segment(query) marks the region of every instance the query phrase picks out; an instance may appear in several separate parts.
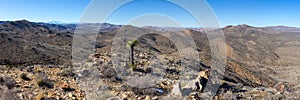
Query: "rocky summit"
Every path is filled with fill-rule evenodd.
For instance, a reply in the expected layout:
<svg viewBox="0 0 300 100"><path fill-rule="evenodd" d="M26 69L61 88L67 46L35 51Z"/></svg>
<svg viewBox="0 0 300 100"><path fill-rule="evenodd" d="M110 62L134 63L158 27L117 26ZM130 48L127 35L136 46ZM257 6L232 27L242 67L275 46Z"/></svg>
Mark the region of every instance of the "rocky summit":
<svg viewBox="0 0 300 100"><path fill-rule="evenodd" d="M297 69L300 63L297 61L299 45L299 34L297 28L279 27L255 27L247 25L229 26L218 29L211 29L205 32L204 29L160 28L156 28L114 25L106 23L98 24L86 23L82 25L70 24L61 24L39 23L31 22L24 20L18 21L0 21L0 28L0 99L3 100L170 100L168 99L181 100L185 99L190 100L212 99L217 100L238 99L247 100L251 99L284 100L288 99L296 100L300 98L299 80L300 76ZM216 42L218 46L222 44L217 37L208 39L208 34L213 34L220 31L224 32L225 45L224 48L212 48L211 42ZM215 60L213 50L221 51L225 51L226 58L226 62ZM224 65L224 69L218 67L213 63L220 63ZM192 40L194 44L190 44L185 40ZM96 34L93 29L98 29ZM189 36L192 38L185 38Z"/></svg>

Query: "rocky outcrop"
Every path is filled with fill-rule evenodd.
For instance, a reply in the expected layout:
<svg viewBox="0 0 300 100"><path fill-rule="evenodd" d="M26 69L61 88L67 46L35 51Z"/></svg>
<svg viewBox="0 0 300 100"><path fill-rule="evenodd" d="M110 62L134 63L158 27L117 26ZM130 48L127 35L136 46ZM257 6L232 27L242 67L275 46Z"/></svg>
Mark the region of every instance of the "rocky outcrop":
<svg viewBox="0 0 300 100"><path fill-rule="evenodd" d="M226 73L225 71L226 76L225 80L240 83L250 86L255 87L263 86L270 87L274 86L277 82L278 81L272 78L266 73L264 73L259 70L255 70L249 69L252 67L235 61L229 61L227 62Z"/></svg>

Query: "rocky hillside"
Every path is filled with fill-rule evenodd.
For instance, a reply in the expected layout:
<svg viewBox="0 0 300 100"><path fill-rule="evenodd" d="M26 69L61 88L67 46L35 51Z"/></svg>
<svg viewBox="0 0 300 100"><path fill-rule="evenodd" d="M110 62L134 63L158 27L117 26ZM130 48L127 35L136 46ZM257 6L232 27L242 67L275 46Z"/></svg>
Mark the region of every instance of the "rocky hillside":
<svg viewBox="0 0 300 100"><path fill-rule="evenodd" d="M71 53L73 37L74 33L73 33L76 26L75 24L55 24L39 23L29 22L25 20L18 21L9 21L0 23L0 50L1 48L0 57L0 65L27 65L42 64L46 65L51 64L61 65L66 64L70 64L71 57ZM102 31L108 32L117 28L121 26L107 24L102 24Z"/></svg>
<svg viewBox="0 0 300 100"><path fill-rule="evenodd" d="M74 98L90 97L94 93L100 93L103 89L94 89L86 85L95 82L102 82L99 87L103 87L108 96L116 96L116 98L129 99L162 99L167 96L172 96L173 93L187 96L192 99L197 99L205 97L205 93L203 93L203 88L208 81L214 81L209 79L209 72L212 67L211 60L211 51L209 41L205 32L192 29L184 29L169 31L160 31L156 29L148 28L139 28L132 26L128 26L112 25L107 23L101 24L92 24L95 26L102 25L102 29L98 32L96 43L87 43L91 47L96 47L96 54L89 55L89 58L84 62L71 65L71 55L75 24L53 24L29 22L25 20L17 21L0 22L0 63L9 69L1 69L2 75L12 77L13 80L20 80L14 83L20 84L14 89L25 91L27 95L30 90L24 90L26 84L21 84L24 80L12 75L24 73L29 75L30 79L37 80L41 73L50 75L44 79L50 79L55 86L45 90L48 94L47 97L51 97L48 91L58 91L59 95L54 95L56 99L68 97L60 97L68 95L65 91L60 91L60 84L65 83L77 89L70 92L71 98L75 95ZM282 94L282 98L286 95L291 95L282 91L289 90L291 86L286 83L280 83L280 79L269 75L276 75L277 71L272 66L279 65L278 61L282 59L278 52L278 48L288 42L279 37L284 33L275 31L269 28L259 28L246 25L239 25L237 26L230 26L220 29L208 31L207 33L223 30L225 34L227 57L226 70L221 86L215 99L225 98L227 96L231 98L242 98L246 99L250 96L257 95L261 98L278 96L276 93ZM137 77L151 75L153 71L158 71L159 80L154 79L150 81L144 81L150 84L153 80L153 84L144 88L128 85L129 79L118 75L116 68L112 61L117 54L112 53L113 43L116 36L127 32L136 33L138 32L151 34L144 35L138 38L138 43L134 49L135 65L128 65L129 59L122 60L125 64L124 66L133 77ZM191 35L194 40L200 61L181 58L178 48L186 50L185 52L190 52L188 48L182 47L176 47L175 43L161 34L172 36L183 37L185 33ZM200 75L194 75L195 80L191 80L182 87L186 89L191 89L191 91L186 93L179 93L177 89L182 86L177 84L181 77L188 79L191 76L183 76L188 75L185 68L191 69ZM40 65L39 67L44 68L45 72L39 72L31 71L23 72L22 68L27 68L35 65ZM65 78L58 75L64 70L71 70L76 73L70 77ZM39 91L44 86L33 85L34 81L28 81L28 84L33 84L29 89ZM197 63L192 66L183 66L189 63ZM2 84L0 79L1 84L9 88L11 86L5 83L6 81ZM100 79L93 79L95 75L100 77ZM126 44L125 40L117 44ZM146 85L142 81L137 85ZM32 96L38 96L39 93L33 93ZM54 67L47 68L47 65L53 65ZM55 73L47 70L57 70ZM262 88L267 91L258 90ZM85 83L88 79L90 83ZM136 84L133 80L132 84ZM123 50L125 52L128 48ZM218 48L222 50L225 48ZM71 80L73 82L66 82Z"/></svg>
<svg viewBox="0 0 300 100"><path fill-rule="evenodd" d="M265 68L258 63L271 63L278 58L274 53L270 45L272 42L265 32L253 27L247 26L236 26L234 27L227 27L223 29L225 33L226 39L227 47L231 53L228 56L227 76L226 77L240 83L246 84L252 86L261 86L259 85L270 86L276 84L276 81L270 78L267 74L273 71L271 70L256 70L257 68L261 69ZM163 36L157 34L164 34L164 32L152 32L153 34L144 35L138 39L140 43L136 48L143 50L143 48L148 48L143 51L150 49L157 52L161 54L173 54L179 53L175 45L167 38ZM205 33L191 30L187 30L186 32L192 36L196 44L200 59L203 64L210 67L210 59L211 61L210 53L210 49L209 42ZM98 50L100 54L106 52L110 50L110 46L115 35L118 34L119 30L115 30L115 31L98 35ZM147 32L147 29L137 28L131 30L139 30Z"/></svg>
<svg viewBox="0 0 300 100"><path fill-rule="evenodd" d="M72 33L68 32L59 32L55 31L44 25L39 24L22 20L23 21L7 22L0 25L0 40L1 48L0 56L1 56L0 60L0 64L5 65L22 65L43 64L60 64L67 63L70 58L71 43L72 37Z"/></svg>

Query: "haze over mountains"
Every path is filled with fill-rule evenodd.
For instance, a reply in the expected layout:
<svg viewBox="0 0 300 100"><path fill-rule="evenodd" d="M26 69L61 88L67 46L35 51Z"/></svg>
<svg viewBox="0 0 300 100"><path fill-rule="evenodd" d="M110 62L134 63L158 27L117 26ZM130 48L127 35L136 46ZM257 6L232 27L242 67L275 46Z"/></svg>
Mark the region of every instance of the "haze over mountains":
<svg viewBox="0 0 300 100"><path fill-rule="evenodd" d="M247 25L227 26L220 29L211 29L207 33L200 28L189 28L185 29L181 28L140 27L117 25L106 23L99 24L85 23L91 26L95 25L95 29L98 24L102 26L97 35L96 43L89 43L90 47L95 47L98 54L103 54L110 53L113 39L120 30L122 28L145 32L156 32L156 34L142 36L138 39L139 43L136 48L139 52L148 50L155 53L151 55L178 55L178 48L169 39L157 34L163 34L170 31L175 32L181 32L189 34L192 36L196 44L199 55L201 65L200 69L209 69L209 67L214 67L210 65L211 56L211 51L208 39L206 33L208 34L217 30L222 30L224 33L226 42L227 58L225 77L224 80L229 82L240 83L252 87L272 87L280 82L288 82L295 87L300 86L300 74L296 71L299 67L298 52L300 44L300 28L283 26L261 27L255 27ZM72 44L74 36L74 32L76 28L77 24L65 24L39 23L31 22L24 20L18 21L1 21L0 24L0 64L3 65L26 66L33 65L61 65L70 66L72 58ZM89 50L94 48L85 48ZM218 49L222 50L225 48L220 48ZM92 29L94 27L88 27Z"/></svg>

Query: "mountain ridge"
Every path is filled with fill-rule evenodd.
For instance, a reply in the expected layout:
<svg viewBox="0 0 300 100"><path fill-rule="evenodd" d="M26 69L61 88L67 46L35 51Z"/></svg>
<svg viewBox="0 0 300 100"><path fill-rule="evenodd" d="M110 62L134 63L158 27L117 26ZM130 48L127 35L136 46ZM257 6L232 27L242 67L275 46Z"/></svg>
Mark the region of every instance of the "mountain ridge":
<svg viewBox="0 0 300 100"><path fill-rule="evenodd" d="M137 32L149 33L138 38L139 43L135 48L137 53L150 52L151 56L167 55L171 55L173 58L180 59L178 49L174 43L161 34L166 34L171 36L180 37L185 36L178 34L170 34L174 33L190 34L194 40L201 61L197 62L200 65L195 67L195 69L205 70L215 66L211 66L211 57L210 40L208 40L207 35L211 32L222 30L224 32L226 48L218 48L218 50L222 50L227 49L227 56L228 56L224 78L225 81L235 83L240 83L252 87L272 87L278 83L278 80L268 74L277 74L277 72L272 68L266 66L276 66L276 61L282 57L277 53L277 48L285 44L286 40L282 40L281 36L287 33L283 32L279 32L265 28L246 25L229 26L222 28L206 32L189 29L170 31L159 31L155 29L131 26L130 25L116 26L107 23L102 24L94 24L86 25L90 28L97 27L101 25L105 26L97 34L96 42L87 43L88 47L93 47L96 51L96 55L102 55L111 53L114 39L116 35L128 32L136 33ZM7 22L0 24L0 48L2 52L0 52L0 64L3 65L21 66L40 65L59 65L72 66L71 59L72 61L72 42L76 25L62 25L30 22L22 19L21 21ZM147 72L147 70L143 70L143 66L139 66L141 72ZM172 69L171 73L178 73L176 69ZM170 62L180 62L180 60L170 60ZM89 37L82 33L83 39ZM173 76L167 76L173 79L177 78ZM110 57L105 55L104 57L107 59ZM148 60L142 60L138 63ZM86 50L90 48L82 48ZM85 55L89 57L91 55Z"/></svg>

